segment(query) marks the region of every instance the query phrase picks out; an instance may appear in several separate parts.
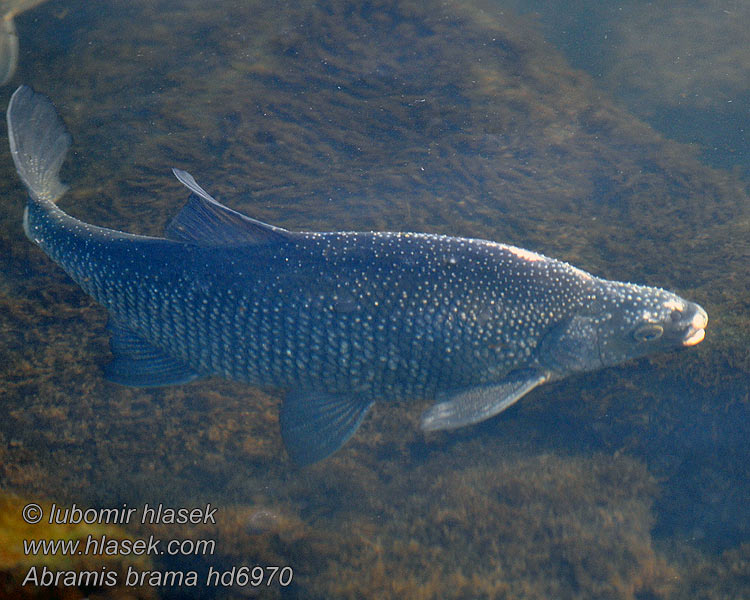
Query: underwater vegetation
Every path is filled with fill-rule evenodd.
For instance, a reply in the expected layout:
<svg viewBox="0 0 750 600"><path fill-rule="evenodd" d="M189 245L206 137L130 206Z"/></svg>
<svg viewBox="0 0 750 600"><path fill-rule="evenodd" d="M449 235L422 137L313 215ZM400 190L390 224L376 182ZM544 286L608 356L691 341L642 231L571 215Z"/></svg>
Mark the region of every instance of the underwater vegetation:
<svg viewBox="0 0 750 600"><path fill-rule="evenodd" d="M646 111L649 104L666 105L683 108L687 106L721 112L734 108L728 105L748 95L747 82L750 77L749 51L750 35L743 24L750 16L750 7L744 2L723 2L719 0L703 0L679 4L657 2L644 6L636 3L620 13L620 18L613 23L610 64L606 74L607 84L621 86L623 92L632 97L638 97L641 109Z"/></svg>
<svg viewBox="0 0 750 600"><path fill-rule="evenodd" d="M389 500L365 493L359 499L370 509L345 516L337 526L348 533L345 543L322 566L325 575L309 582L315 598L356 598L365 597L430 599L445 598L615 598L666 597L677 572L654 550L648 529L652 522L649 506L657 485L643 466L627 458L592 457L518 456L511 450L481 457L469 466L475 447L471 444L455 452L456 464L447 456L438 457L408 473L395 477ZM503 449L489 445L488 451Z"/></svg>
<svg viewBox="0 0 750 600"><path fill-rule="evenodd" d="M735 174L703 166L695 149L671 142L608 98L587 75L572 68L529 22L486 4L419 2L303 2L281 7L270 3L136 0L126 3L51 2L15 20L26 49L17 78L55 99L74 138L73 154L63 168L63 180L73 185L63 208L84 220L139 233L158 234L187 198L168 170L173 166L191 170L219 200L258 219L298 230L404 229L496 239L562 258L604 277L665 286L701 302L713 319L699 351L650 359L540 389L501 418L459 433L422 435L416 426L423 406L379 405L341 454L309 470L296 470L284 456L278 429L279 392L213 380L170 389L136 390L109 385L100 374L109 358L104 314L23 237L20 225L24 200L7 153L0 153L0 313L1 347L0 486L7 491L102 507L120 502L213 503L225 510L215 529L183 528L179 534L215 534L223 566L245 561L294 566L297 597L532 598L750 598L747 539L750 534L747 467L750 358L750 291L747 273L750 204L745 183ZM63 17L48 14L63 3L68 9ZM281 598L278 587L263 592Z"/></svg>
<svg viewBox="0 0 750 600"><path fill-rule="evenodd" d="M637 114L649 119L658 128L679 139L699 144L707 160L714 164L738 165L747 179L750 174L750 143L745 133L749 124L747 106L750 94L747 84L750 77L750 34L744 24L750 16L750 6L744 2L725 2L718 0L703 0L696 2L680 3L658 2L645 4L636 3L613 19L603 84L626 103Z"/></svg>
<svg viewBox="0 0 750 600"><path fill-rule="evenodd" d="M750 144L745 133L748 126L747 102L750 95L747 86L749 65L750 35L744 25L750 15L750 7L744 1L696 0L681 2L630 0L614 3L580 0L572 3L566 0L499 0L499 5L506 8L512 7L537 19L546 36L577 66L590 73L601 87L669 137L693 144L700 150L703 160L725 168L739 167L746 180L750 172Z"/></svg>

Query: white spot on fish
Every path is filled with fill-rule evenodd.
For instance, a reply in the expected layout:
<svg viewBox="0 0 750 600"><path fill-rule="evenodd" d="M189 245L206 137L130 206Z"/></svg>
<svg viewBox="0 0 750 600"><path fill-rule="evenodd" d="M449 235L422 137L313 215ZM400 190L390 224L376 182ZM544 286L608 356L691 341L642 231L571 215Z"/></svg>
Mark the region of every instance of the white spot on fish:
<svg viewBox="0 0 750 600"><path fill-rule="evenodd" d="M685 307L684 303L676 299L670 299L663 304L667 309L674 310L682 311Z"/></svg>

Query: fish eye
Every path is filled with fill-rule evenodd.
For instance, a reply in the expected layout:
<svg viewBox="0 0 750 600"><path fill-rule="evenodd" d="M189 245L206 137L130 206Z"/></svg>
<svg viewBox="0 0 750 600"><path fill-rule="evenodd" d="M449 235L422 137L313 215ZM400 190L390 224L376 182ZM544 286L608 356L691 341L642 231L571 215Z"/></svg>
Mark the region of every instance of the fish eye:
<svg viewBox="0 0 750 600"><path fill-rule="evenodd" d="M682 317L682 311L676 309L671 312L670 317L671 321L674 322L678 322Z"/></svg>
<svg viewBox="0 0 750 600"><path fill-rule="evenodd" d="M650 323L639 326L634 332L633 337L640 342L650 342L660 338L663 333L663 328L659 325Z"/></svg>

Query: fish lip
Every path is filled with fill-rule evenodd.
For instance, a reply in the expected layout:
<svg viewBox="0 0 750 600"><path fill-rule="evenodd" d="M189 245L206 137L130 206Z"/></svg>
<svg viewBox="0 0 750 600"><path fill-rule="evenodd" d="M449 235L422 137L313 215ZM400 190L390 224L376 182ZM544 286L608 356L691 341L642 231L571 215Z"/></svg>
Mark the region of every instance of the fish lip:
<svg viewBox="0 0 750 600"><path fill-rule="evenodd" d="M708 321L707 313L701 307L697 307L697 309L693 316L686 334L683 340L683 346L694 346L701 342L705 337L705 331Z"/></svg>
<svg viewBox="0 0 750 600"><path fill-rule="evenodd" d="M696 345L704 339L705 335L705 329L691 329L683 340L683 346L691 346Z"/></svg>

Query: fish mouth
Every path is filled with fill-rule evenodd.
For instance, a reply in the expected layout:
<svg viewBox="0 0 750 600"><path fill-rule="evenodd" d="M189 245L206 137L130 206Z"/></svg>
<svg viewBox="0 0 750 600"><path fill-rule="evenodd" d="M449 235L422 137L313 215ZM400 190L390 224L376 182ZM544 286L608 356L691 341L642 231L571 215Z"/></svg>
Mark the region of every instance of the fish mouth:
<svg viewBox="0 0 750 600"><path fill-rule="evenodd" d="M705 336L705 331L708 321L707 313L702 308L698 306L692 320L689 325L689 328L683 340L683 346L694 346L701 342Z"/></svg>

